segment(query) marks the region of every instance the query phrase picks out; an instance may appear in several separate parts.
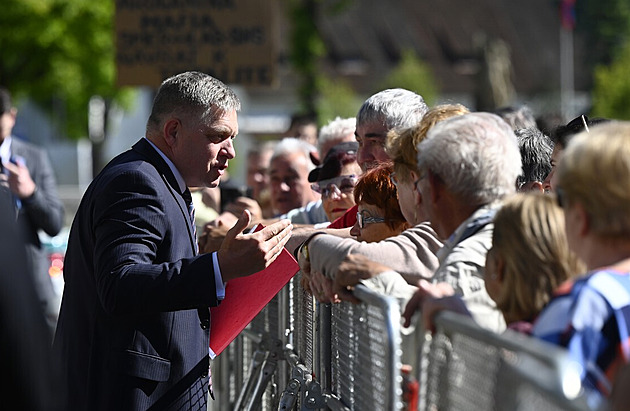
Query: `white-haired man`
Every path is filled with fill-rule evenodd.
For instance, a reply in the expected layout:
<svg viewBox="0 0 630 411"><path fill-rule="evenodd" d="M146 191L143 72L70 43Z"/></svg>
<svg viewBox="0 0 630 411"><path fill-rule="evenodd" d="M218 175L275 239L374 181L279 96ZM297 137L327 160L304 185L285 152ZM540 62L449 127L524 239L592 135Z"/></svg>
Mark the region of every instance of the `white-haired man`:
<svg viewBox="0 0 630 411"><path fill-rule="evenodd" d="M340 143L356 141L355 133L356 125L356 120L354 117L350 118L346 118L336 117L320 129L318 140L318 146L319 158L323 161L330 149Z"/></svg>
<svg viewBox="0 0 630 411"><path fill-rule="evenodd" d="M311 158L311 153L316 151L315 147L305 141L294 138L284 138L276 146L272 155L268 172L270 183L271 203L273 211L276 215L282 215L306 205L319 199L319 195L312 190L308 178L309 172L316 167ZM324 221L327 221L324 212Z"/></svg>
<svg viewBox="0 0 630 411"><path fill-rule="evenodd" d="M489 113L472 113L446 120L435 125L428 133L427 138L418 145L418 164L420 177L416 182L416 189L423 198L423 207L433 227L439 236L446 241L438 253L440 264L432 279L433 283L447 283L460 295L477 322L485 327L499 331L505 327L504 320L487 293L484 284L484 276L486 255L492 244L493 218L504 197L515 192L515 180L521 173L521 160L516 138L510 126L497 116ZM441 293L422 283L418 290L406 306L405 317L408 322L427 293Z"/></svg>

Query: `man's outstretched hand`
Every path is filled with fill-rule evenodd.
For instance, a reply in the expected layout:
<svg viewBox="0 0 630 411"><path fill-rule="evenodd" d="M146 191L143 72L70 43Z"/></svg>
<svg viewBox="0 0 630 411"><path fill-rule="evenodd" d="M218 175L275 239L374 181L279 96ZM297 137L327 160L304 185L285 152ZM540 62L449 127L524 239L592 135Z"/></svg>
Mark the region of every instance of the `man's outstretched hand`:
<svg viewBox="0 0 630 411"><path fill-rule="evenodd" d="M291 235L292 226L289 220L282 220L272 224L255 233L247 234L241 234L249 225L252 217L249 211L245 210L241 215L236 223L227 233L218 252L218 259L224 283L234 278L251 275L268 267L280 254Z"/></svg>

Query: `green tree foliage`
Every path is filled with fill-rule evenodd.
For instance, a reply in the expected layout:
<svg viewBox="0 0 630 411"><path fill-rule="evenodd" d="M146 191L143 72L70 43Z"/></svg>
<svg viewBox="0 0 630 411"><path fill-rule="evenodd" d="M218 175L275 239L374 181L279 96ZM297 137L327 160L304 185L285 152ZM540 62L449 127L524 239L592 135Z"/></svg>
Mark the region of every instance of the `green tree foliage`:
<svg viewBox="0 0 630 411"><path fill-rule="evenodd" d="M56 120L60 132L72 138L79 138L87 135L87 109L90 96L101 95L107 102L116 101L126 107L130 105L132 94L129 89L121 91L115 85L114 4L114 0L11 0L3 3L0 19L0 83L9 89L17 98L29 97L50 113L54 111L57 118L61 113L63 118Z"/></svg>
<svg viewBox="0 0 630 411"><path fill-rule="evenodd" d="M630 33L630 2L626 0L585 0L576 2L576 30L586 35L587 63L592 67L598 64L610 64L623 47L626 39Z"/></svg>
<svg viewBox="0 0 630 411"><path fill-rule="evenodd" d="M296 72L300 75L301 81L298 91L302 106L302 111L309 114L317 112L315 105L320 85L320 81L318 60L325 54L325 46L317 28L315 18L318 0L288 0L288 7L292 30L290 40L290 60Z"/></svg>
<svg viewBox="0 0 630 411"><path fill-rule="evenodd" d="M338 116L344 118L355 117L363 101L352 88L348 83L338 79L333 79L322 76L320 83L320 92L316 108L318 115L318 121L320 125L324 125Z"/></svg>
<svg viewBox="0 0 630 411"><path fill-rule="evenodd" d="M594 72L593 111L594 116L618 119L630 120L630 76L628 72L630 65L630 39L611 64L607 66L601 65L597 67Z"/></svg>
<svg viewBox="0 0 630 411"><path fill-rule="evenodd" d="M405 50L402 54L400 62L389 74L382 84L380 89L391 88L404 88L415 92L423 96L428 106L433 105L438 95L439 91L438 86L429 66L418 58L415 52L411 50Z"/></svg>

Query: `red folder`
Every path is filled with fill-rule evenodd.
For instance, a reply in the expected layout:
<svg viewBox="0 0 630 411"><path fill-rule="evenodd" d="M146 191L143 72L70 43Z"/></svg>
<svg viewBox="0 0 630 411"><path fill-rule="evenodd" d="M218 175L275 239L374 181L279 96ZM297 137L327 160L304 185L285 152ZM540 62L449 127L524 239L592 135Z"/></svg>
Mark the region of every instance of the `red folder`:
<svg viewBox="0 0 630 411"><path fill-rule="evenodd" d="M226 284L225 297L221 304L211 308L210 355L212 359L221 353L271 300L288 282L299 270L299 265L291 254L284 248L281 253L271 265L262 271L249 276L233 279Z"/></svg>

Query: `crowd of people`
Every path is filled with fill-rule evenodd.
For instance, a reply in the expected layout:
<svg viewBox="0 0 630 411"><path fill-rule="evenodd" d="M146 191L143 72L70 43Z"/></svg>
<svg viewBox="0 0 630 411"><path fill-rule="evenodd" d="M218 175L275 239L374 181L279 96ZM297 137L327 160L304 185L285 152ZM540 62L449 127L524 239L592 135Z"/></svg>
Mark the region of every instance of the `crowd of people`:
<svg viewBox="0 0 630 411"><path fill-rule="evenodd" d="M70 409L132 409L163 408L204 409L211 386L208 345L210 318L208 307L221 303L228 280L252 274L271 264L285 247L296 256L301 272L301 286L321 303L358 302L351 292L358 283L400 300L405 326L432 330L439 311L455 311L495 333L514 330L564 347L581 368L585 395L593 409L611 403L627 389L624 380L630 355L630 123L613 119L590 119L583 115L565 124L542 129L527 106L498 108L495 112L477 112L460 104L426 105L421 95L405 89L384 89L365 100L354 118L336 118L319 128L301 118L292 125L293 133L260 144L247 153L247 191L221 199L213 195L235 154L233 139L237 136L240 101L226 85L204 73L185 72L165 80L156 94L144 137L105 167L86 191L71 228L65 267L65 287L52 353L54 371L59 374L61 403ZM25 210L39 195L36 189L21 199ZM404 346L403 359L410 359L414 347ZM266 226L262 231L249 232L258 222ZM3 158L11 173L20 171Z"/></svg>
<svg viewBox="0 0 630 411"><path fill-rule="evenodd" d="M547 136L538 126L528 107L502 108L492 113L473 112L460 104L445 104L427 108L419 95L401 89L380 91L365 101L356 118L357 151L344 152L343 158L356 159L361 173L344 171L339 161L333 174L327 173L325 183L315 177L308 180L324 205L332 197L344 203L337 214L326 213L326 221L296 226L287 245L299 261L303 287L321 303L356 302L351 290L359 282L377 291L400 299L406 326L421 325L431 330L436 312L450 310L469 316L479 325L499 333L508 328L564 347L581 368L585 397L594 409L608 402L617 380L616 376L630 359L628 332L630 301L630 249L624 223L630 216L630 202L625 184L630 168L630 124L612 119L591 119L582 115L565 124L557 124ZM326 169L331 156L320 166L316 166L314 175ZM206 227L206 236L213 231L212 224ZM403 353L403 358L413 358L412 353Z"/></svg>

